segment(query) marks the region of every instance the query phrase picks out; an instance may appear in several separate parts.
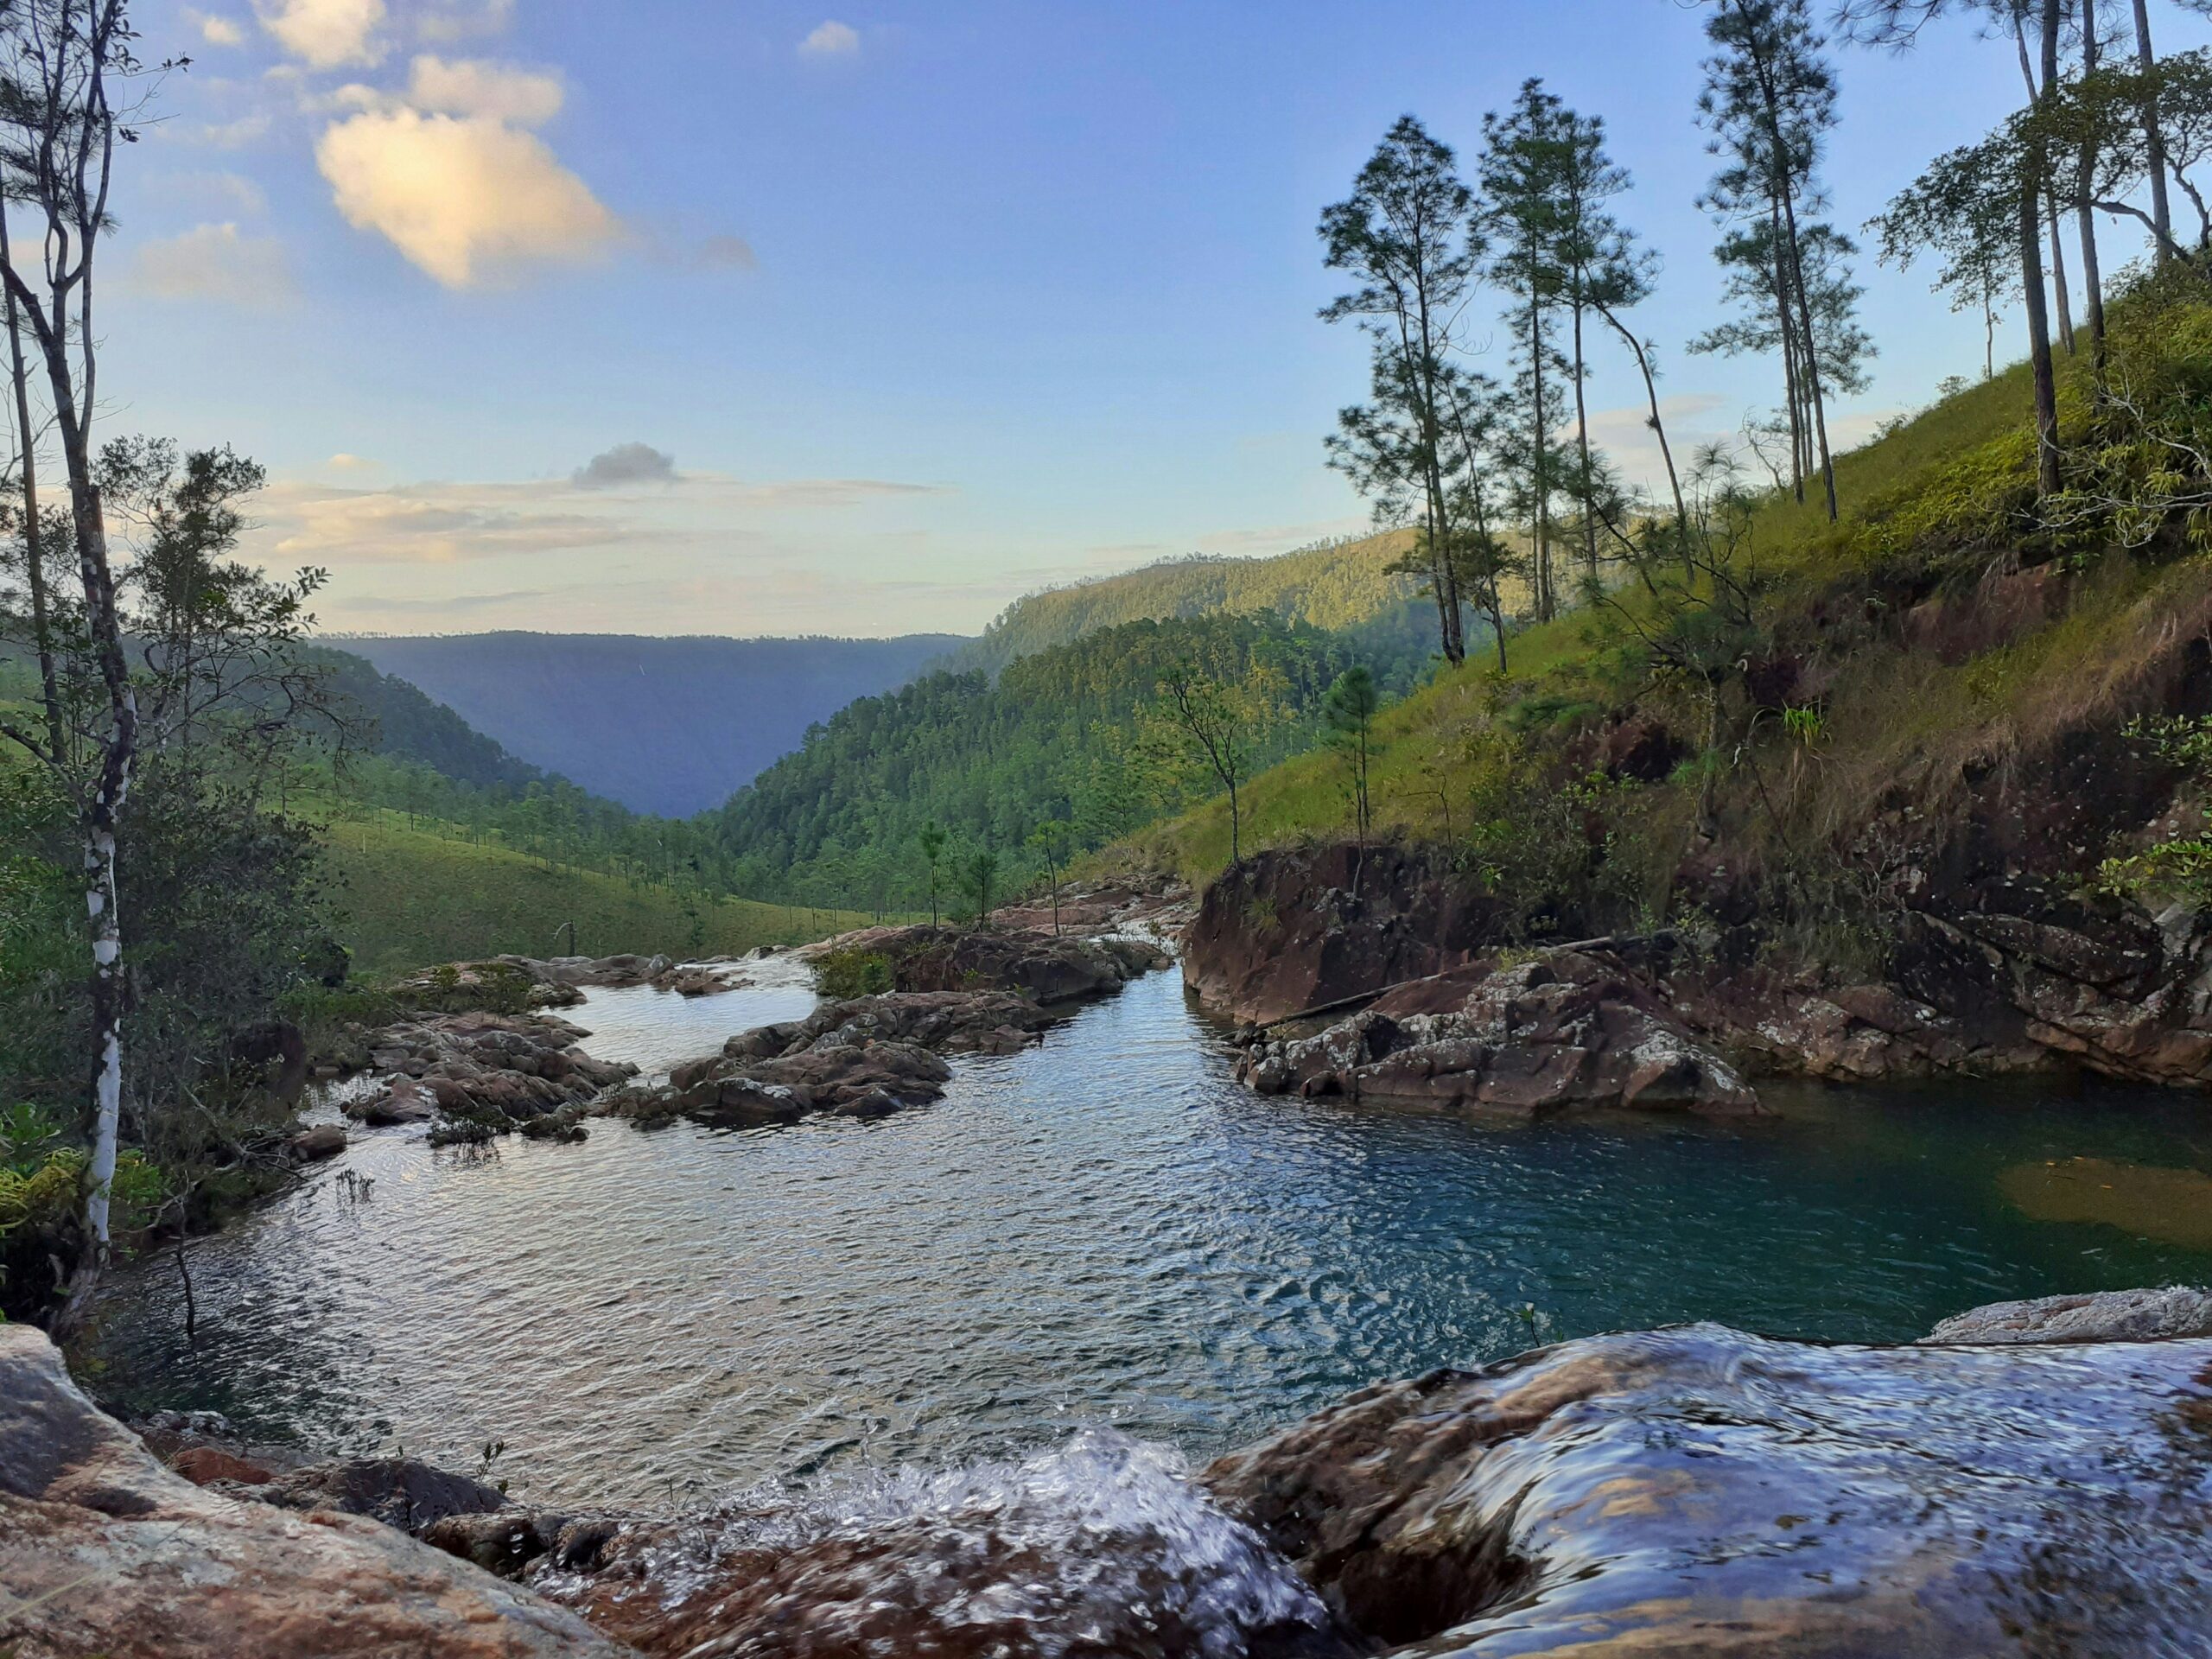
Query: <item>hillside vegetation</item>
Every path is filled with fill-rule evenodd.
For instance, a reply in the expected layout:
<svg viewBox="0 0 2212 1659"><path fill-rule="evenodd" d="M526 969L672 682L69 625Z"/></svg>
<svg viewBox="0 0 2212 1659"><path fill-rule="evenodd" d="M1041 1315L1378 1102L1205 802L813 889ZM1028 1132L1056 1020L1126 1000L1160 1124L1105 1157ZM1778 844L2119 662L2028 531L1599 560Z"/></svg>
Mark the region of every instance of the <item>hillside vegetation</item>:
<svg viewBox="0 0 2212 1659"><path fill-rule="evenodd" d="M1475 879L1516 904L1532 932L1565 914L1578 926L1644 925L1761 906L1826 959L1878 947L1879 920L1972 820L2001 826L1977 831L2085 885L2177 890L2205 844L2187 812L2143 833L2090 775L2138 767L2188 785L2196 681L2212 620L2212 480L2205 477L2203 424L2212 404L2212 309L2193 271L2149 284L2113 308L2112 380L2126 399L2099 400L2086 357L2064 365L2059 394L2069 488L2037 502L2031 381L2024 365L1955 394L1836 463L1842 520L1774 493L1706 503L1714 557L1691 589L1629 581L1610 598L1510 636L1509 672L1474 657L1382 714L1371 786L1383 833L1446 845ZM1351 836L1340 761L1319 753L1287 760L1243 791L1247 846ZM1115 853L1208 880L1229 862L1227 810L1216 800L1129 840Z"/></svg>
<svg viewBox="0 0 2212 1659"><path fill-rule="evenodd" d="M1427 671L1427 641L1378 644L1373 636L1329 632L1261 613L1126 621L1014 660L995 680L980 671L934 672L897 692L850 704L706 821L737 889L915 906L926 892L920 834L933 821L957 842L956 859L988 849L1004 856L1009 878L1036 874L1030 842L1042 823L1055 823L1077 851L1098 846L1189 801L1211 787L1161 723L1161 678L1180 664L1246 696L1249 718L1242 736L1260 764L1309 747L1319 740L1320 702L1335 677L1358 662L1388 690L1404 690Z"/></svg>
<svg viewBox="0 0 2212 1659"><path fill-rule="evenodd" d="M948 667L995 673L1014 660L1129 622L1225 614L1259 615L1354 637L1358 646L1376 655L1430 648L1434 641L1434 610L1414 578L1389 569L1411 545L1412 531L1393 531L1262 558L1195 556L1162 560L1138 569L1025 596L1007 607L977 639L963 645L948 660Z"/></svg>

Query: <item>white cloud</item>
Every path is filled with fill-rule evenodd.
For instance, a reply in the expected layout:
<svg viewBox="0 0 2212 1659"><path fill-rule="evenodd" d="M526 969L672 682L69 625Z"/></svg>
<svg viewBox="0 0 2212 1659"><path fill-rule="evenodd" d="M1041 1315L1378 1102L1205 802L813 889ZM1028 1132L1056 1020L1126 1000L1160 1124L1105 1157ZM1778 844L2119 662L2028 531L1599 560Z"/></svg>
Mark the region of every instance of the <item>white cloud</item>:
<svg viewBox="0 0 2212 1659"><path fill-rule="evenodd" d="M503 34L512 22L515 0L443 0L443 3L433 4L419 11L415 27L419 38L427 42L443 44Z"/></svg>
<svg viewBox="0 0 2212 1659"><path fill-rule="evenodd" d="M508 491L448 485L401 486L382 491L339 490L311 486L280 485L265 491L257 503L275 537L270 551L277 561L350 565L399 563L446 564L511 555L538 555L641 540L650 534L614 518L578 513L538 511L512 505Z"/></svg>
<svg viewBox="0 0 2212 1659"><path fill-rule="evenodd" d="M521 264L586 260L602 252L622 234L617 219L537 137L489 118L427 114L411 109L361 113L329 127L317 143L317 162L348 223L384 234L414 264L448 288L465 288L507 276Z"/></svg>
<svg viewBox="0 0 2212 1659"><path fill-rule="evenodd" d="M351 64L374 64L382 59L385 48L376 35L386 20L385 0L257 0L261 25L286 50L315 69L330 69Z"/></svg>
<svg viewBox="0 0 2212 1659"><path fill-rule="evenodd" d="M267 194L256 181L235 172L219 170L176 175L167 181L172 202L212 214L257 217L267 212Z"/></svg>
<svg viewBox="0 0 2212 1659"><path fill-rule="evenodd" d="M255 111L221 123L188 123L175 130L178 137L187 142L208 148L226 150L241 149L260 141L270 130L272 118L264 111Z"/></svg>
<svg viewBox="0 0 2212 1659"><path fill-rule="evenodd" d="M203 41L212 47L235 48L243 45L245 38L244 28L233 18L188 8L181 13L185 22L198 30Z"/></svg>
<svg viewBox="0 0 2212 1659"><path fill-rule="evenodd" d="M826 20L818 25L804 37L798 48L802 54L812 56L841 56L856 54L860 47L860 35L852 26L835 20Z"/></svg>
<svg viewBox="0 0 2212 1659"><path fill-rule="evenodd" d="M413 59L407 104L427 112L492 118L525 127L541 125L560 112L566 91L558 72L530 70L483 60L444 60L429 54Z"/></svg>
<svg viewBox="0 0 2212 1659"><path fill-rule="evenodd" d="M639 483L669 484L678 480L672 455L640 442L622 443L598 454L571 475L572 483L581 489L603 489Z"/></svg>
<svg viewBox="0 0 2212 1659"><path fill-rule="evenodd" d="M236 223L206 224L174 237L146 242L139 246L128 272L130 285L137 290L164 300L216 302L263 308L284 303L296 296L288 257L282 244L275 238L242 235Z"/></svg>
<svg viewBox="0 0 2212 1659"><path fill-rule="evenodd" d="M274 483L256 499L256 556L280 566L308 562L333 567L451 564L510 556L537 558L594 548L693 545L698 537L723 548L752 534L761 516L840 512L944 496L941 486L864 479L744 481L714 474L676 474L672 457L641 444L625 444L601 454L567 480L526 482L425 482L365 488L295 480ZM325 465L340 474L374 465L338 455ZM682 490L637 490L614 486L657 480L683 483Z"/></svg>

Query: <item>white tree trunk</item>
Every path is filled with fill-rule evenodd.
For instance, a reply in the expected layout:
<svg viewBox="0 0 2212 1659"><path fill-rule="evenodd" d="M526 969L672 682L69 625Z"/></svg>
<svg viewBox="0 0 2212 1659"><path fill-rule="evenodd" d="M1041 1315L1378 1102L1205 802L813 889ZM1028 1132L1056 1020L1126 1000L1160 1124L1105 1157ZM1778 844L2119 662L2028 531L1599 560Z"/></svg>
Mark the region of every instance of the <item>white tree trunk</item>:
<svg viewBox="0 0 2212 1659"><path fill-rule="evenodd" d="M122 1026L124 1008L116 831L131 779L129 759L104 778L86 839L85 868L94 980L93 1010L99 1059L94 1088L95 1121L86 1213L98 1265L104 1268L111 1252L111 1199L118 1158L123 1075ZM135 728L136 695L126 690L124 699Z"/></svg>

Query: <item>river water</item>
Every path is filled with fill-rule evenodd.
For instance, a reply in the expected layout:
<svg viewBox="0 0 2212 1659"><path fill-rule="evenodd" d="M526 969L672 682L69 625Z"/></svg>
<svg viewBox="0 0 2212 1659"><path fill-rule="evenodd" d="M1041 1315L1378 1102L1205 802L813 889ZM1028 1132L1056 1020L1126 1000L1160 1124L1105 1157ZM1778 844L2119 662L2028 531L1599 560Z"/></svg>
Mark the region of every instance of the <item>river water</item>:
<svg viewBox="0 0 2212 1659"><path fill-rule="evenodd" d="M1245 1093L1222 1033L1193 1014L1171 971L1084 1009L1018 1057L960 1058L944 1101L873 1123L832 1119L737 1133L594 1121L588 1143L431 1150L417 1128L369 1133L296 1189L190 1250L200 1331L188 1342L172 1262L125 1273L106 1303L94 1385L122 1404L218 1408L251 1436L473 1462L485 1441L505 1442L496 1470L531 1500L662 1503L770 1479L1024 1455L1098 1426L1200 1458L1253 1438L1373 1379L1491 1360L1555 1338L1700 1319L1793 1338L1900 1340L1968 1306L2009 1297L2212 1278L2212 1112L2198 1099L2082 1085L1769 1090L1781 1121L1728 1128L1641 1119L1510 1128ZM770 970L770 983L692 1001L648 990L596 991L569 1016L594 1031L589 1051L659 1070L749 1026L802 1013L810 994Z"/></svg>

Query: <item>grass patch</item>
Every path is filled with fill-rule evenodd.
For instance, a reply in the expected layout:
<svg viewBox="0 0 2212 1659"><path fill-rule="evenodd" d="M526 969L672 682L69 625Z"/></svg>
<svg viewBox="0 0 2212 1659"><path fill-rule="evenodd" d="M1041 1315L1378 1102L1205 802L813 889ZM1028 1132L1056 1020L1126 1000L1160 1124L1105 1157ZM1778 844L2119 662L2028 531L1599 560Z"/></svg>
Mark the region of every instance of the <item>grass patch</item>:
<svg viewBox="0 0 2212 1659"><path fill-rule="evenodd" d="M871 918L855 913L772 905L648 887L593 872L549 868L543 860L505 848L449 840L429 832L370 820L342 819L331 824L327 839L328 862L337 880L341 939L352 951L357 972L386 974L510 952L540 956L571 950L566 923L574 922L573 951L593 956L629 951L686 957L739 954L765 944L792 944L864 925Z"/></svg>

